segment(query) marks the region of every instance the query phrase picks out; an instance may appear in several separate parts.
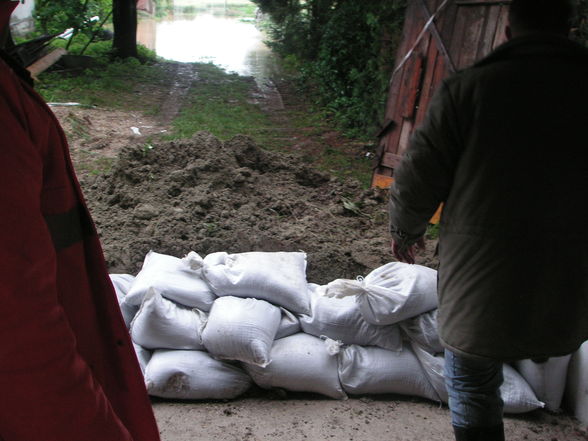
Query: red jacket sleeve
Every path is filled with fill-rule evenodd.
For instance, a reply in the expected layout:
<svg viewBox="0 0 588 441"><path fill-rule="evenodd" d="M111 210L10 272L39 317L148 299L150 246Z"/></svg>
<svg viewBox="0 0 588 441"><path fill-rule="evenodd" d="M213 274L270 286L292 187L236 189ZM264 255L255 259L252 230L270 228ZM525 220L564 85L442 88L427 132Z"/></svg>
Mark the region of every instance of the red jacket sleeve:
<svg viewBox="0 0 588 441"><path fill-rule="evenodd" d="M33 120L23 121L19 116L21 103L15 102L9 75L0 71L0 343L0 439L15 441L133 441L131 436L112 410L109 402L87 364L77 352L75 337L58 300L56 284L56 257L51 237L41 211L40 200L43 187L43 161L41 153L29 135L30 131L47 129L42 126L32 128Z"/></svg>

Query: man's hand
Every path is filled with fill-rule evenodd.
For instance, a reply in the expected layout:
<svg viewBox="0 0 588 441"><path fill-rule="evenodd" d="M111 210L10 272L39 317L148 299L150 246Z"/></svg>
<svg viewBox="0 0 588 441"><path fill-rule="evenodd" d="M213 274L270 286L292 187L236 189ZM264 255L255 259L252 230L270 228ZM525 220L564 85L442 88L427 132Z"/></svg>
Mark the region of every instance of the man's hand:
<svg viewBox="0 0 588 441"><path fill-rule="evenodd" d="M423 237L420 237L414 244L408 245L392 240L392 251L394 255L398 261L410 264L415 264L415 257L414 257L416 249L425 249L425 242Z"/></svg>

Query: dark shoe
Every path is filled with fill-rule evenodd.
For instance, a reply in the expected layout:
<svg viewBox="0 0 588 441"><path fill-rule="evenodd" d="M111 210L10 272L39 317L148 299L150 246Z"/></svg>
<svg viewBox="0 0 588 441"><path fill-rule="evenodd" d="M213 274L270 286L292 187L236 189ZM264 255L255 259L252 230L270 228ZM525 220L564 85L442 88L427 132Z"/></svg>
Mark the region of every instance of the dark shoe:
<svg viewBox="0 0 588 441"><path fill-rule="evenodd" d="M464 428L453 426L456 441L505 441L504 428L502 424L496 426L481 428Z"/></svg>

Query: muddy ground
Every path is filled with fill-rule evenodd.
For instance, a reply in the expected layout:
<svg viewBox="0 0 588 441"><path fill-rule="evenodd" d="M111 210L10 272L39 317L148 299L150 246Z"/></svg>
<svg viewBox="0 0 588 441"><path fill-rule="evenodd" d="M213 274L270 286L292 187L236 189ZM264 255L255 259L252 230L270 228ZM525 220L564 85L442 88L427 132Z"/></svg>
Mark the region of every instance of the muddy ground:
<svg viewBox="0 0 588 441"><path fill-rule="evenodd" d="M187 140L145 142L147 138L166 131L189 88L191 68L187 65L172 65L178 72L177 80L166 89L138 91L138 98L150 102L161 100L161 112L155 116L96 108L92 109L54 107L55 112L70 136L72 155L75 161L84 161L89 153L114 159L114 166L106 175L80 168L79 175L90 208L100 233L110 271L136 274L148 250L182 257L191 250L203 255L217 251L240 252L257 250L272 251L304 251L308 253L308 278L310 282L326 283L337 278L355 278L391 260L386 215L386 192L381 190L363 190L356 181L342 182L300 161L301 150L315 149L343 138L328 134L329 140L301 136L292 153L270 153L242 135L223 143L209 133L199 133ZM290 440L451 440L452 436L447 408L432 402L404 397L368 397L337 401L310 395L257 392L231 402L185 402L153 401L163 441L206 440ZM572 441L588 439L585 428L568 415L537 411L526 415L506 417L508 440ZM279 117L281 128L286 124L289 105L299 105L283 84L282 94L276 109L276 96L267 97L266 107ZM418 263L435 267L435 240L428 240L428 249L419 255Z"/></svg>

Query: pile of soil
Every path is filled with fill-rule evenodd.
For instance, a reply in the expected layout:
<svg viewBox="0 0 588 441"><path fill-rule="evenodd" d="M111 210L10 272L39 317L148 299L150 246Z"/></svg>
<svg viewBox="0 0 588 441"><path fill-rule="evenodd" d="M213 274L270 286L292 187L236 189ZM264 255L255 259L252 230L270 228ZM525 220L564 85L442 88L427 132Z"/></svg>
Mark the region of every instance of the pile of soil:
<svg viewBox="0 0 588 441"><path fill-rule="evenodd" d="M82 182L88 203L100 234L110 272L137 274L148 250L180 257L193 250L202 256L219 250L233 253L253 251L305 251L308 255L308 281L323 284L338 278L354 278L393 260L390 252L386 210L387 191L378 189L362 190L358 182L341 182L303 163L295 156L261 150L250 138L239 135L224 143L207 132L200 132L189 140L161 142L151 148L140 145L124 147L110 173L96 177L84 176ZM435 265L430 250L420 257L419 264Z"/></svg>

